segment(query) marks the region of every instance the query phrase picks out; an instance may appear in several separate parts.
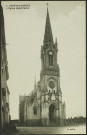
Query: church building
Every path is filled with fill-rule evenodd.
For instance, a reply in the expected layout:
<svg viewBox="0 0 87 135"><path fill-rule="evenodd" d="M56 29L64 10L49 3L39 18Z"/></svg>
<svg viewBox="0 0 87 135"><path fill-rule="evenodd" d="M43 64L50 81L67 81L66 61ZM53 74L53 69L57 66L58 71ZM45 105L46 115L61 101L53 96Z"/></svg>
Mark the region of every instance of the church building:
<svg viewBox="0 0 87 135"><path fill-rule="evenodd" d="M58 47L57 38L55 42L54 43L52 32L50 20L48 8L47 9L47 14L46 19L45 32L44 37L43 44L41 47L41 68L40 77L40 81L37 82L37 85L35 82L34 89L29 95L25 96L19 96L19 118L20 124L24 124L30 126L61 126L65 124L66 119L65 102L63 104L62 99L62 92L60 86L60 71L59 66L57 62Z"/></svg>

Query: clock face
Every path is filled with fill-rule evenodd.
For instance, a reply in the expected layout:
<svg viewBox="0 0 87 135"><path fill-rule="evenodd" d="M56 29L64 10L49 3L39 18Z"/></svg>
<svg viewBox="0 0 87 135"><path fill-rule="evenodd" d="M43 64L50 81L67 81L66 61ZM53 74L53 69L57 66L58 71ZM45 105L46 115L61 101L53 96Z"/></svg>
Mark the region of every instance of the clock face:
<svg viewBox="0 0 87 135"><path fill-rule="evenodd" d="M51 50L49 53L51 56L53 54Z"/></svg>
<svg viewBox="0 0 87 135"><path fill-rule="evenodd" d="M54 81L49 81L49 87L53 89L55 86L55 85Z"/></svg>

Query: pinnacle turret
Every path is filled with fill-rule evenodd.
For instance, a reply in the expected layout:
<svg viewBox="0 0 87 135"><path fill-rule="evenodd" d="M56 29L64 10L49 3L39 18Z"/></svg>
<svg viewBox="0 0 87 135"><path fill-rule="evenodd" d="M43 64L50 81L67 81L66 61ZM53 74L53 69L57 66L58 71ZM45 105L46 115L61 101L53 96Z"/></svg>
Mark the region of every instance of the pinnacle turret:
<svg viewBox="0 0 87 135"><path fill-rule="evenodd" d="M35 91L36 89L36 77L35 75L34 87Z"/></svg>

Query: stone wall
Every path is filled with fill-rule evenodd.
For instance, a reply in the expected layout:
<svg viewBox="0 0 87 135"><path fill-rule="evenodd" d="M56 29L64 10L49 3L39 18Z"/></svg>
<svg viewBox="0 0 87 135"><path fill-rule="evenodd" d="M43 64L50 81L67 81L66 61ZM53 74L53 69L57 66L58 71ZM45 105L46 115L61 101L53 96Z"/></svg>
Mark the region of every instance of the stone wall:
<svg viewBox="0 0 87 135"><path fill-rule="evenodd" d="M38 119L36 120L40 119L40 105L36 104L38 103L34 103L30 106L27 106L27 120L33 119L31 120ZM38 114L34 115L34 106L38 107L37 108L37 113Z"/></svg>
<svg viewBox="0 0 87 135"><path fill-rule="evenodd" d="M26 126L42 126L42 122L41 119L28 119L30 120L26 120Z"/></svg>

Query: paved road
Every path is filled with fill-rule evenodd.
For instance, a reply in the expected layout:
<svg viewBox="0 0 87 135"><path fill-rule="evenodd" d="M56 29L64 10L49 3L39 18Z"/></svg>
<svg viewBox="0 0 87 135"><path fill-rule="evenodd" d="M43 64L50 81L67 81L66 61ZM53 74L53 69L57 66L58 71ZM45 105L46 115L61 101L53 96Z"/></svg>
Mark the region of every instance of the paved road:
<svg viewBox="0 0 87 135"><path fill-rule="evenodd" d="M12 135L22 135L37 134L86 134L86 126L84 125L85 126L80 126L74 127L76 126L66 127L17 127L18 132Z"/></svg>

